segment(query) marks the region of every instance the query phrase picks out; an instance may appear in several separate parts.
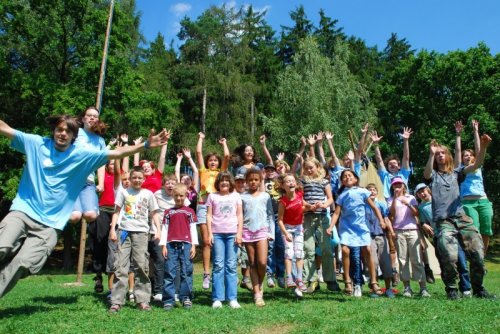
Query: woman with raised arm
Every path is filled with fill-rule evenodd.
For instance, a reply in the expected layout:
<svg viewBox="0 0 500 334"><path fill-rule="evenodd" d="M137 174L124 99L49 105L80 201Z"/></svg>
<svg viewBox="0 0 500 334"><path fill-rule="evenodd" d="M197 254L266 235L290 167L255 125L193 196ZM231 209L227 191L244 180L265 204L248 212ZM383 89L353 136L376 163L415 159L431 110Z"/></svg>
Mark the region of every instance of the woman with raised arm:
<svg viewBox="0 0 500 334"><path fill-rule="evenodd" d="M486 256L490 238L493 234L492 226L493 214L492 204L489 200L485 192L481 166L473 172L468 173L463 181L460 185L460 193L465 213L473 219L474 224L478 229L482 237L485 249L484 252ZM461 120L455 123L456 136L455 157L455 167L466 166L473 164L480 149L479 124L476 120L472 120L472 124L474 139L474 150L471 149L461 150L461 134L463 127Z"/></svg>
<svg viewBox="0 0 500 334"><path fill-rule="evenodd" d="M459 185L464 179L466 174L473 172L483 164L487 146L491 143L491 138L485 134L481 138L481 145L478 156L474 163L464 167L454 168L454 161L449 149L433 140L430 144L430 151L429 158L424 171L424 177L430 185L432 193L432 216L438 230L437 237L437 246L442 257L442 278L446 288L448 298L452 300L458 299L456 280L458 276L457 264L458 258L458 243L461 243L470 263L470 272L473 295L480 298L490 298L489 294L483 286L483 280L485 272L484 259L484 247L481 237L474 225L472 219L465 214L460 198Z"/></svg>
<svg viewBox="0 0 500 334"><path fill-rule="evenodd" d="M181 153L177 153L177 162L175 168L175 175L178 183L184 183L188 189L188 193L187 197L190 202L189 206L196 212L197 207L199 184L199 174L198 169L192 158L190 148L183 148ZM180 172L181 163L183 157L186 157L193 173L192 176L186 173L182 174Z"/></svg>

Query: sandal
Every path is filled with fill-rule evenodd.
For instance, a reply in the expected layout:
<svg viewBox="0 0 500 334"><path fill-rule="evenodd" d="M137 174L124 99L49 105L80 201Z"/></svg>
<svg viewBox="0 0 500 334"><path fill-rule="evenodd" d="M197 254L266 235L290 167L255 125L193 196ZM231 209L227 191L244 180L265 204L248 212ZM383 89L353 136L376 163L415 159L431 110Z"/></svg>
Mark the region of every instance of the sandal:
<svg viewBox="0 0 500 334"><path fill-rule="evenodd" d="M109 309L109 313L116 313L120 311L121 307L121 305L115 304L113 304Z"/></svg>
<svg viewBox="0 0 500 334"><path fill-rule="evenodd" d="M384 294L378 283L379 282L373 282L369 284L369 285L372 291L371 293L372 297L376 297L375 298L383 295Z"/></svg>
<svg viewBox="0 0 500 334"><path fill-rule="evenodd" d="M345 284L344 293L344 294L348 296L352 296L353 292L353 288L352 281L347 281L343 284Z"/></svg>
<svg viewBox="0 0 500 334"><path fill-rule="evenodd" d="M144 311L151 311L151 306L147 303L138 303L137 306L138 309Z"/></svg>

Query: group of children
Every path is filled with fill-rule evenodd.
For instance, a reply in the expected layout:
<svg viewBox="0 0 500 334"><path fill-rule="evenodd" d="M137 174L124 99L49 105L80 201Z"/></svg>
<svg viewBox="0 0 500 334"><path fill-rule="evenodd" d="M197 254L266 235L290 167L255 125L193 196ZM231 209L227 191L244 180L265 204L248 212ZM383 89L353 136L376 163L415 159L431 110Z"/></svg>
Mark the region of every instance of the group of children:
<svg viewBox="0 0 500 334"><path fill-rule="evenodd" d="M296 296L316 291L321 280L330 291L340 291L336 276L342 266L345 295L361 296L365 276L369 277L370 296L375 298L383 295L394 298L395 272L399 274L404 286L403 297L413 297L410 280L419 282L420 297L430 297L425 283L435 281L426 262L426 236L432 238L448 297L458 299L456 280L460 272L460 290L464 296L490 297L482 285L484 273L484 246L477 230L462 209L459 186L471 173L476 189L483 180L475 174L484 161L484 152L491 139L485 135L479 139L477 159L465 166L454 168L452 156L445 147L433 142L424 175L427 183L419 184L414 191L420 202L409 192L409 140L412 130L405 127L402 135L404 148L402 164L396 156L391 156L384 164L378 147L381 137L364 125L356 151L347 153L341 164L335 153L331 133L321 133L301 140L300 150L291 168L281 153L275 162L267 150L265 135L259 139L268 165L259 163L254 146L244 144L235 150L232 159L225 138L219 141L224 153L222 157L215 153L202 154L205 135L200 133L196 149L197 167L188 148L178 155L175 175L162 175L151 162L138 162L129 173L130 180L115 166L114 173L122 176L126 183L116 189L115 209L112 216L109 240L116 250L109 253L115 276L109 283L112 288L110 312L118 312L124 304L128 286L133 288L135 300L140 310L150 310L150 299L161 301L165 310L171 310L178 300L185 309L191 308L193 296L193 261L198 243L197 225L201 234L203 267L203 288L208 289L212 284L212 308L221 308L226 300L234 310L241 307L238 301L238 260L242 263L243 278L240 285L252 291L256 307L264 307L264 282L274 288L274 277L280 286L293 289ZM368 136L374 145L379 179L363 188L359 183L368 170L361 164ZM153 288L150 282L148 254L160 251L159 265L154 262ZM187 159L193 175L180 175L180 168L183 157ZM327 163L322 146L325 138L333 158ZM479 194L477 199L484 208L486 194ZM384 280L385 292L378 284L379 271ZM471 272L469 277L465 252L470 256ZM308 155L304 160L303 155L307 143L310 147ZM315 157L315 143L320 157ZM335 263L341 255L342 265ZM136 281L129 278L132 270Z"/></svg>

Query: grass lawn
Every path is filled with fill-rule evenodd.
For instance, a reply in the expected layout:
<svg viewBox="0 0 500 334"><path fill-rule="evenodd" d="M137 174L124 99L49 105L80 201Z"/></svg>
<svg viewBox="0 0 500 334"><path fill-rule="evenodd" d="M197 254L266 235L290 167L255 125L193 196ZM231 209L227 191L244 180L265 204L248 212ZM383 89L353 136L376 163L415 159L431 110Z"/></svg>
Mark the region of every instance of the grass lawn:
<svg viewBox="0 0 500 334"><path fill-rule="evenodd" d="M489 333L500 333L500 298L494 301L474 299L447 301L441 280L428 286L433 298L423 299L416 297L410 299L399 296L391 300L386 298L370 299L365 286L363 298L346 297L340 293L327 292L325 286L313 295L307 295L301 302L292 297L292 292L278 288L265 290L266 307L258 309L254 306L251 294L245 290L239 289L239 299L242 309L234 310L225 305L223 309L211 310L210 292L201 289L201 269L198 263L194 282L196 297L191 311L177 308L167 313L159 306L153 306L152 312L137 311L132 304L128 304L117 314L112 315L107 312L106 293L94 294L92 275L84 275L84 287L68 287L63 284L74 281L75 275L55 273L32 276L20 281L10 293L0 300L0 333L164 333L182 332L193 333L307 333ZM500 296L500 259L497 252L491 252L487 262L488 273L485 279L485 286L490 292ZM418 291L418 284L412 282L413 289Z"/></svg>

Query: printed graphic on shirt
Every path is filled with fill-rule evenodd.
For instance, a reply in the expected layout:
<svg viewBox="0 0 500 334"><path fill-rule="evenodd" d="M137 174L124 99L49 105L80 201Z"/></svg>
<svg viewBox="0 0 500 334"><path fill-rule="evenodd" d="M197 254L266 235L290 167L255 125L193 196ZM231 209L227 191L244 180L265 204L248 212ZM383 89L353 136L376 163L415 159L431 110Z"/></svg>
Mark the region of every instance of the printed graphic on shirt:
<svg viewBox="0 0 500 334"><path fill-rule="evenodd" d="M148 203L147 198L140 198L140 196L127 195L125 199L124 212L124 218L128 220L134 219L137 220L148 220Z"/></svg>

